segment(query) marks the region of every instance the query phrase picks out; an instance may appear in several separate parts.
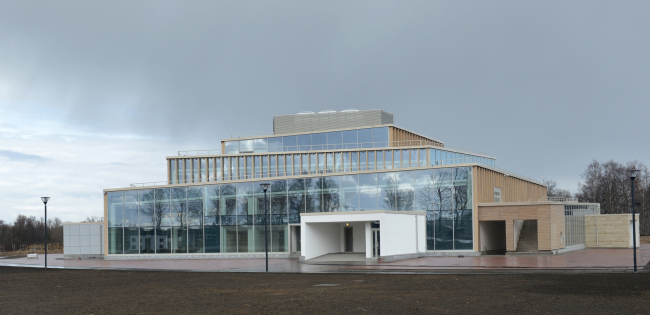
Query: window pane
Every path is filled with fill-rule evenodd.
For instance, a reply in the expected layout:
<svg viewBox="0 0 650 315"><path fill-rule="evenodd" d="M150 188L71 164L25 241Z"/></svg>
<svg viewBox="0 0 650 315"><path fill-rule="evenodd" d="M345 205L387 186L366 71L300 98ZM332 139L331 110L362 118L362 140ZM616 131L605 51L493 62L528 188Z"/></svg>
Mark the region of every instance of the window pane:
<svg viewBox="0 0 650 315"><path fill-rule="evenodd" d="M327 133L327 139L328 147L326 147L330 150L341 149L342 147L342 132L338 131L336 132L331 132Z"/></svg>
<svg viewBox="0 0 650 315"><path fill-rule="evenodd" d="M358 175L351 175L347 176L340 176L341 185L340 204L343 211L359 211L359 190ZM376 208L376 195L374 198Z"/></svg>
<svg viewBox="0 0 650 315"><path fill-rule="evenodd" d="M327 134L325 133L316 133L312 134L312 150L322 150L326 149L327 141Z"/></svg>
<svg viewBox="0 0 650 315"><path fill-rule="evenodd" d="M357 130L348 130L346 131L342 131L342 135L343 147L345 149L353 149L358 147L357 142L358 144L357 137Z"/></svg>
<svg viewBox="0 0 650 315"><path fill-rule="evenodd" d="M419 149L419 166L426 166L427 164L427 150L425 149Z"/></svg>
<svg viewBox="0 0 650 315"><path fill-rule="evenodd" d="M246 175L245 179L249 179L253 178L253 160L251 156L247 156L245 160L246 160Z"/></svg>
<svg viewBox="0 0 650 315"><path fill-rule="evenodd" d="M120 192L109 192L107 197L108 201L108 227L123 227L123 192L119 191Z"/></svg>
<svg viewBox="0 0 650 315"><path fill-rule="evenodd" d="M271 138L267 138L268 151L271 152L281 152L282 150L283 143L282 141L282 137L273 137Z"/></svg>
<svg viewBox="0 0 650 315"><path fill-rule="evenodd" d="M361 211L370 210L378 210L378 196L379 196L377 184L377 174L358 174L359 186L359 207Z"/></svg>
<svg viewBox="0 0 650 315"><path fill-rule="evenodd" d="M414 149L412 150L410 150L410 167L418 166L418 150Z"/></svg>
<svg viewBox="0 0 650 315"><path fill-rule="evenodd" d="M222 173L221 162L221 158L215 158L215 168L216 166L215 175L215 181L221 181L222 179Z"/></svg>
<svg viewBox="0 0 650 315"><path fill-rule="evenodd" d="M342 153L340 152L334 154L335 159L334 160L335 168L335 172L341 172L343 171L342 166Z"/></svg>
<svg viewBox="0 0 650 315"><path fill-rule="evenodd" d="M203 226L188 226L188 253L204 253L203 230Z"/></svg>
<svg viewBox="0 0 650 315"><path fill-rule="evenodd" d="M220 208L221 210L220 197L220 185L210 185L208 186L204 186L205 194L204 210L205 224L218 224L219 219L215 216L221 214Z"/></svg>
<svg viewBox="0 0 650 315"><path fill-rule="evenodd" d="M322 195L322 180L318 178L305 178L304 181L307 189L307 193L305 198L306 206L306 213L311 213L322 212L322 205L321 201Z"/></svg>
<svg viewBox="0 0 650 315"><path fill-rule="evenodd" d="M368 148L373 147L373 133L372 128L367 128L369 129L359 129L358 132L358 141L360 145L360 147L364 148Z"/></svg>
<svg viewBox="0 0 650 315"><path fill-rule="evenodd" d="M254 142L254 151L263 153L268 151L267 139L265 138L261 138L263 139L257 139L253 140Z"/></svg>
<svg viewBox="0 0 650 315"><path fill-rule="evenodd" d="M368 170L375 170L375 151L368 151Z"/></svg>
<svg viewBox="0 0 650 315"><path fill-rule="evenodd" d="M205 225L204 227L205 249L205 253L220 253L221 251L220 242L221 244L220 237L220 227L217 223L212 225Z"/></svg>
<svg viewBox="0 0 650 315"><path fill-rule="evenodd" d="M156 253L171 253L171 227L159 227L155 229L156 247Z"/></svg>
<svg viewBox="0 0 650 315"><path fill-rule="evenodd" d="M312 141L311 140L311 134L306 134L304 135L298 135L297 138L298 143L299 147L299 150L303 151L306 150L310 150L311 148Z"/></svg>
<svg viewBox="0 0 650 315"><path fill-rule="evenodd" d="M414 172L395 172L396 190L395 199L396 209L400 211L412 211L414 207Z"/></svg>
<svg viewBox="0 0 650 315"><path fill-rule="evenodd" d="M288 159L285 164L285 155L278 155L277 170L278 168L277 176L285 176L289 175L285 173L285 165L287 170L292 169L290 161L292 160ZM274 172L273 169L272 172Z"/></svg>
<svg viewBox="0 0 650 315"><path fill-rule="evenodd" d="M288 199L287 201L288 191L287 182L288 181L284 180L271 181L270 194L271 206L270 210L271 214L278 215L287 215L288 211Z"/></svg>
<svg viewBox="0 0 650 315"><path fill-rule="evenodd" d="M452 181L453 169L434 169L434 209L439 210L453 210L452 187Z"/></svg>
<svg viewBox="0 0 650 315"><path fill-rule="evenodd" d="M136 190L134 191L125 191L123 199L124 203L124 216L123 223L125 227L138 227L138 211L139 213L138 191Z"/></svg>
<svg viewBox="0 0 650 315"><path fill-rule="evenodd" d="M452 211L435 211L435 216L434 220L435 228L435 250L453 250L453 215Z"/></svg>
<svg viewBox="0 0 650 315"><path fill-rule="evenodd" d="M454 209L458 210L463 209L472 209L471 177L471 167L459 167L454 170L454 178L453 182L454 188Z"/></svg>
<svg viewBox="0 0 650 315"><path fill-rule="evenodd" d="M192 183L192 166L191 159L185 159L185 178L184 183Z"/></svg>
<svg viewBox="0 0 650 315"><path fill-rule="evenodd" d="M317 173L321 173L319 174L325 173L325 154L321 153L319 153L318 156L318 169Z"/></svg>
<svg viewBox="0 0 650 315"><path fill-rule="evenodd" d="M426 211L426 224L427 250L434 250L435 248L435 224L433 211Z"/></svg>
<svg viewBox="0 0 650 315"><path fill-rule="evenodd" d="M303 179L294 179L288 181L288 186L289 190L288 194L289 210L289 223L300 223L300 213L305 213L305 198L306 190Z"/></svg>
<svg viewBox="0 0 650 315"><path fill-rule="evenodd" d="M154 190L149 189L147 190L139 190L139 224L142 228L142 226L152 226L155 224L154 209ZM153 251L153 243L149 246ZM150 231L153 232L153 230Z"/></svg>
<svg viewBox="0 0 650 315"><path fill-rule="evenodd" d="M269 247L272 252L288 252L288 226L284 225L271 225L271 241Z"/></svg>
<svg viewBox="0 0 650 315"><path fill-rule="evenodd" d="M396 193L396 188L395 173L379 173L378 176L379 202L379 209L384 210L397 210L396 203L395 205L396 199L395 195Z"/></svg>
<svg viewBox="0 0 650 315"><path fill-rule="evenodd" d="M215 181L214 168L214 158L209 158L207 159L208 163L207 176L207 181Z"/></svg>
<svg viewBox="0 0 650 315"><path fill-rule="evenodd" d="M241 179L246 179L246 170L245 165L246 167L245 158L246 157L238 157L238 162L239 174L238 178Z"/></svg>
<svg viewBox="0 0 650 315"><path fill-rule="evenodd" d="M466 250L470 250L473 248L472 233L472 223L471 210L456 210L454 218L454 250L460 250L464 249Z"/></svg>
<svg viewBox="0 0 650 315"><path fill-rule="evenodd" d="M394 150L393 153L393 162L394 168L400 168L402 167L401 162L401 150Z"/></svg>
<svg viewBox="0 0 650 315"><path fill-rule="evenodd" d="M137 227L124 227L124 254L139 254L139 243L140 245L139 230L141 230Z"/></svg>
<svg viewBox="0 0 650 315"><path fill-rule="evenodd" d="M389 136L388 133L388 127L381 127L377 128L373 128L373 137L374 147L388 147Z"/></svg>
<svg viewBox="0 0 650 315"><path fill-rule="evenodd" d="M246 152L250 153L254 152L254 141L252 140L241 140L240 143L240 150L239 148L240 153L246 153Z"/></svg>
<svg viewBox="0 0 650 315"><path fill-rule="evenodd" d="M171 253L187 253L187 227L173 227L172 230L172 243L171 241L172 249Z"/></svg>
<svg viewBox="0 0 650 315"><path fill-rule="evenodd" d="M283 147L284 151L298 151L297 142L297 137L295 136L284 136L286 137L282 137L283 143Z"/></svg>
<svg viewBox="0 0 650 315"><path fill-rule="evenodd" d="M141 244L140 253L143 254L155 254L155 229L151 226L147 226L145 227L140 227L140 240Z"/></svg>
<svg viewBox="0 0 650 315"><path fill-rule="evenodd" d="M237 186L237 216L244 215L254 215L254 204L255 206L253 190L254 192L253 183L238 183Z"/></svg>
<svg viewBox="0 0 650 315"><path fill-rule="evenodd" d="M229 141L225 142L225 154L238 154L239 152L239 141Z"/></svg>
<svg viewBox="0 0 650 315"><path fill-rule="evenodd" d="M187 225L203 225L203 195L204 188L200 186L198 187L187 187Z"/></svg>
<svg viewBox="0 0 650 315"><path fill-rule="evenodd" d="M155 219L157 227L164 226L171 226L170 201L170 193L168 187L163 189L155 189Z"/></svg>
<svg viewBox="0 0 650 315"><path fill-rule="evenodd" d="M301 156L302 160L302 164L301 171L299 174L306 175L304 174L309 174L309 155L307 154L302 154Z"/></svg>
<svg viewBox="0 0 650 315"><path fill-rule="evenodd" d="M415 179L415 190L414 194L415 200L415 210L433 210L434 200L434 187L433 170L421 170L414 172Z"/></svg>
<svg viewBox="0 0 650 315"><path fill-rule="evenodd" d="M187 203L186 188L182 187L183 188L171 188L171 226L187 226L187 211L186 207Z"/></svg>
<svg viewBox="0 0 650 315"><path fill-rule="evenodd" d="M340 177L336 176L332 177L327 177L321 178L323 191L322 194L322 208L324 212L336 212L340 211Z"/></svg>
<svg viewBox="0 0 650 315"><path fill-rule="evenodd" d="M358 171L359 169L358 160L359 162L359 153L357 152L351 152L351 158L350 163L351 167L351 171Z"/></svg>
<svg viewBox="0 0 650 315"><path fill-rule="evenodd" d="M274 155L270 156L263 156L262 159L262 177L275 177L276 175L276 157L277 156Z"/></svg>
<svg viewBox="0 0 650 315"><path fill-rule="evenodd" d="M199 159L192 159L193 163L192 164L193 169L192 180L193 183L196 183L200 181L199 172Z"/></svg>
<svg viewBox="0 0 650 315"><path fill-rule="evenodd" d="M220 191L220 208L222 216L235 216L236 214L237 199L236 198L236 185L234 184L219 185ZM222 218L222 225L226 225L224 223L224 218ZM231 218L226 218L229 223Z"/></svg>

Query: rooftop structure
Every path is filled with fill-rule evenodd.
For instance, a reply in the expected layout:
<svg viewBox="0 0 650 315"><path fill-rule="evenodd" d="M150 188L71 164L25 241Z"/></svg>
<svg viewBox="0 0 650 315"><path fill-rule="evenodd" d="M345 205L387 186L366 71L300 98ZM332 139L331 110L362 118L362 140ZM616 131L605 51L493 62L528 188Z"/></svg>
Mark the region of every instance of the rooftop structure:
<svg viewBox="0 0 650 315"><path fill-rule="evenodd" d="M273 131L275 135L304 133L324 130L341 129L346 129L382 125L393 124L393 114L387 112L382 110L363 110L349 109L340 112L329 110L322 111L317 113L311 112L303 112L292 115L278 115L273 117Z"/></svg>

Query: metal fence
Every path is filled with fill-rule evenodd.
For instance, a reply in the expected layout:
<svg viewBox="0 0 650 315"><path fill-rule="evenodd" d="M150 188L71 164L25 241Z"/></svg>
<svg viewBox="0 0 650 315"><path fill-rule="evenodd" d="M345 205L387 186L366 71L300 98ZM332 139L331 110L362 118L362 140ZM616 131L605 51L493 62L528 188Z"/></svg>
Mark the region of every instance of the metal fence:
<svg viewBox="0 0 650 315"><path fill-rule="evenodd" d="M585 215L594 215L600 213L600 206L597 204L564 204L565 220L565 247L585 244Z"/></svg>

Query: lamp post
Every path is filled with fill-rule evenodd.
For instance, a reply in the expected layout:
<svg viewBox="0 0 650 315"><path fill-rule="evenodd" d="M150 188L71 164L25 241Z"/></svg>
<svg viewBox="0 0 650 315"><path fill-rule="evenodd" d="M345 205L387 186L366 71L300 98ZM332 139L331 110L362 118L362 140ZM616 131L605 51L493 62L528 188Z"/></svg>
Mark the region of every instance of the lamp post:
<svg viewBox="0 0 650 315"><path fill-rule="evenodd" d="M268 272L268 232L267 228L268 224L268 213L267 208L268 204L267 199L267 191L271 184L267 183L261 183L260 186L264 192L264 205L265 213L264 211L265 218L264 223L265 221L265 248L266 268L266 272Z"/></svg>
<svg viewBox="0 0 650 315"><path fill-rule="evenodd" d="M47 202L49 201L50 197L41 197L42 202L44 203L45 211L45 254L45 269L47 269Z"/></svg>
<svg viewBox="0 0 650 315"><path fill-rule="evenodd" d="M635 210L635 192L634 194L635 187L634 182L640 171L636 169L627 170L631 180L631 188L632 210L632 218L633 246L634 273L638 272L637 271L636 248L636 233Z"/></svg>

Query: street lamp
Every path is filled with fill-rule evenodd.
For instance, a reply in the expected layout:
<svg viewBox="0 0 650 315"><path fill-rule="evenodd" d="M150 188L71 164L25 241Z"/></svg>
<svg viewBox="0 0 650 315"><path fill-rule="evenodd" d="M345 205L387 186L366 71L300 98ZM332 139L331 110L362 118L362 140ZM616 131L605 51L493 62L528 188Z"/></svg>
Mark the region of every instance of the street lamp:
<svg viewBox="0 0 650 315"><path fill-rule="evenodd" d="M47 269L47 202L49 201L50 197L41 197L42 202L44 203L45 209L45 269Z"/></svg>
<svg viewBox="0 0 650 315"><path fill-rule="evenodd" d="M635 205L634 182L637 176L639 175L640 171L637 169L631 169L627 171L629 175L631 180L631 186L632 208L632 218L633 245L633 249L634 269L635 274L637 271L636 248L636 234L635 211Z"/></svg>
<svg viewBox="0 0 650 315"><path fill-rule="evenodd" d="M267 191L271 184L267 183L261 183L260 186L264 192L264 207L265 221L264 219L265 227L265 246L266 268L266 272L268 272L268 232L267 228L268 224L267 197Z"/></svg>

